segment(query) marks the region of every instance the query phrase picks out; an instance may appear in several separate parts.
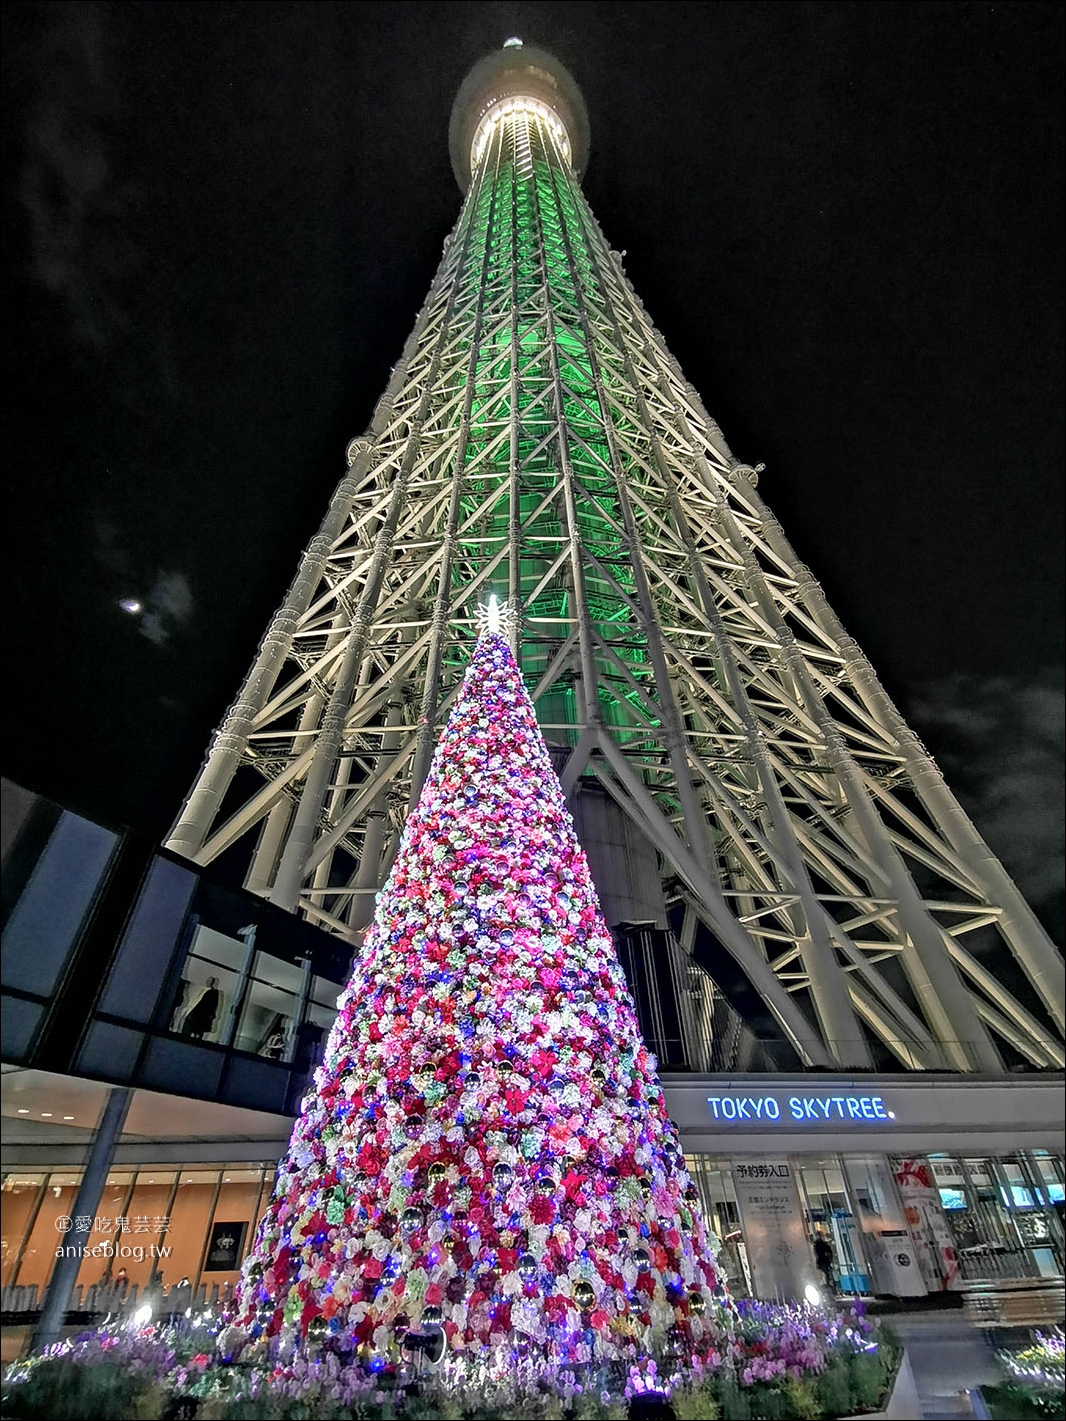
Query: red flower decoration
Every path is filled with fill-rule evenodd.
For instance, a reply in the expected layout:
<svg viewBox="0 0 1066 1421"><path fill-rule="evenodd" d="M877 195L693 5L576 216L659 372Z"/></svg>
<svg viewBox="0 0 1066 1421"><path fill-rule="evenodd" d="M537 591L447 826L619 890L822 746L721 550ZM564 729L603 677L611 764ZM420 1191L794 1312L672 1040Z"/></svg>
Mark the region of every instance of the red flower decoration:
<svg viewBox="0 0 1066 1421"><path fill-rule="evenodd" d="M585 1204L584 1187L584 1179L573 1171L569 1171L562 1180L562 1185L566 1198L579 1206Z"/></svg>

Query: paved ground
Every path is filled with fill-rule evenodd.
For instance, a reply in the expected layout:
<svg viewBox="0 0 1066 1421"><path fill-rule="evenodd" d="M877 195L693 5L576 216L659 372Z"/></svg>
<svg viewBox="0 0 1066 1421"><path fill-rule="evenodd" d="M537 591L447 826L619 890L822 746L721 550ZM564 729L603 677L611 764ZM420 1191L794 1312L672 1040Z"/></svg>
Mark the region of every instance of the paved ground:
<svg viewBox="0 0 1066 1421"><path fill-rule="evenodd" d="M960 1310L880 1315L907 1348L923 1412L913 1421L944 1421L957 1418L985 1418L987 1413L973 1391L982 1385L996 1382L1001 1377L994 1352L981 1331L965 1322Z"/></svg>

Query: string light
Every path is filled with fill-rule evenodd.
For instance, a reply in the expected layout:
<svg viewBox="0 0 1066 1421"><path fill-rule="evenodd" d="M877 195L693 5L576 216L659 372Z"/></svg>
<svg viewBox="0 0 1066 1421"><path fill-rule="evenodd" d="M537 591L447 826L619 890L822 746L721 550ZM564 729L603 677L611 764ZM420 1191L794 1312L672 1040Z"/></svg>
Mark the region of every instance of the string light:
<svg viewBox="0 0 1066 1421"><path fill-rule="evenodd" d="M428 1333L466 1366L481 1356L511 1367L534 1355L539 1366L576 1366L627 1358L635 1347L691 1351L716 1323L714 1245L689 1194L691 1182L596 893L528 693L505 636L518 623L516 609L492 594L477 609L479 640L344 994L327 1046L237 1290L235 1322L246 1340L316 1353L335 1336L383 1356ZM409 1366L426 1361L413 1343Z"/></svg>

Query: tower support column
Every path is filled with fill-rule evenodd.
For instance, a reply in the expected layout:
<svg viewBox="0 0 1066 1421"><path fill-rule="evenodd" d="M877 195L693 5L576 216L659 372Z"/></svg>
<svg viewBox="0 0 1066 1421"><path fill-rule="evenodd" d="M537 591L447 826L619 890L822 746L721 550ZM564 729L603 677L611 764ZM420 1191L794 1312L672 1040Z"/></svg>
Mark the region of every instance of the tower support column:
<svg viewBox="0 0 1066 1421"><path fill-rule="evenodd" d="M31 1341L31 1352L40 1352L60 1339L74 1286L81 1268L106 1180L132 1099L132 1089L114 1086L109 1092L93 1140L73 1208L74 1227L69 1233L57 1235L62 1241L62 1256L57 1257L49 1281L42 1310ZM79 1226L82 1220L87 1221L89 1227Z"/></svg>

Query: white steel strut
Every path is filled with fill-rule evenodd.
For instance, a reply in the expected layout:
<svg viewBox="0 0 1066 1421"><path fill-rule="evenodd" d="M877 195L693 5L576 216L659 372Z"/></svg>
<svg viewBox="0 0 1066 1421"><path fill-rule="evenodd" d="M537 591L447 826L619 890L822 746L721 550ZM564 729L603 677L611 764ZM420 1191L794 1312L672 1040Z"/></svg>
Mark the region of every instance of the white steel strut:
<svg viewBox="0 0 1066 1421"><path fill-rule="evenodd" d="M731 954L809 1065L869 1067L876 1041L907 1069L1001 1070L1003 1042L1036 1066L1063 1066L1062 960L1020 894L968 820L756 492L757 472L736 460L641 305L579 190L564 129L541 104L517 99L483 120L471 187L418 321L367 432L348 446L348 468L191 791L168 847L199 864L242 853L249 888L357 943L458 687L481 605L496 595L518 611L513 642L549 742L560 748L567 793L594 776L653 846L684 943L699 923ZM993 970L1011 957L1028 983L1024 1003Z"/></svg>

